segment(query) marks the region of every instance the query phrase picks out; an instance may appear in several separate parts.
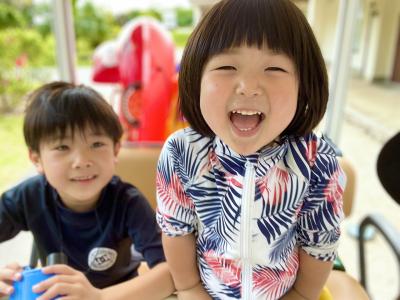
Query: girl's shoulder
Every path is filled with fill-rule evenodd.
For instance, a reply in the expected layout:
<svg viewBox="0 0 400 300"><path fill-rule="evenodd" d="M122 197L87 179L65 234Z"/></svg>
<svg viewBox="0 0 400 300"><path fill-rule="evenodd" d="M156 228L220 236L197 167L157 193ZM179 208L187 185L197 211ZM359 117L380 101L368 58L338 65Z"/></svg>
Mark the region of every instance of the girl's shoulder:
<svg viewBox="0 0 400 300"><path fill-rule="evenodd" d="M292 136L288 138L290 148L298 149L298 152L302 154L311 159L319 155L337 156L341 156L340 150L329 138L323 135L317 134L313 132L303 136Z"/></svg>
<svg viewBox="0 0 400 300"><path fill-rule="evenodd" d="M157 170L161 174L171 174L167 176L176 175L187 184L189 182L195 182L201 175L202 171L206 170L210 164L210 157L212 157L214 139L201 135L192 129L190 128L185 128L174 133L168 138L164 145L159 158Z"/></svg>
<svg viewBox="0 0 400 300"><path fill-rule="evenodd" d="M170 151L189 152L198 154L198 153L210 151L214 138L207 137L200 134L188 126L187 128L181 129L175 132L168 137L164 145L163 151Z"/></svg>
<svg viewBox="0 0 400 300"><path fill-rule="evenodd" d="M285 160L291 169L300 171L305 177L310 178L311 174L319 168L322 170L330 167L336 165L337 147L331 141L322 135L319 135L313 132L304 136L296 137L292 136L287 138L288 148L286 155Z"/></svg>

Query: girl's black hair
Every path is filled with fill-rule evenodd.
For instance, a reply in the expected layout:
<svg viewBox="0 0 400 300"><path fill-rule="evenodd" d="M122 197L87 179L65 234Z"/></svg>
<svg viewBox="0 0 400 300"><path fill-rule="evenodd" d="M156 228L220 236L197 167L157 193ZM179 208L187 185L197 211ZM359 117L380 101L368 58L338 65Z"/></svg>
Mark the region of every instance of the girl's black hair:
<svg viewBox="0 0 400 300"><path fill-rule="evenodd" d="M302 12L289 0L222 0L212 7L202 19L191 35L186 45L180 65L179 84L179 100L181 112L194 130L209 137L214 135L202 116L200 108L200 87L203 70L206 64L211 57L233 47L238 47L243 45L261 47L266 46L278 53L283 53L292 59L295 65L299 82L298 100L296 113L292 121L282 134L297 135L303 135L312 131L321 120L326 110L328 98L328 81L326 67L319 47L311 28Z"/></svg>

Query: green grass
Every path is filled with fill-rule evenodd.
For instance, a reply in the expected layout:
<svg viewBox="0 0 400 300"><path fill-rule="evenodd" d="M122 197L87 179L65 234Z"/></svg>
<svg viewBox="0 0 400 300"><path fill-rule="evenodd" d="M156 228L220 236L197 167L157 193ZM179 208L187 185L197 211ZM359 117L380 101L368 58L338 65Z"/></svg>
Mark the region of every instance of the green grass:
<svg viewBox="0 0 400 300"><path fill-rule="evenodd" d="M23 116L15 114L11 115L0 115L0 190L0 194L27 175L32 171L32 165L29 160L28 156L28 152L24 142L22 130Z"/></svg>

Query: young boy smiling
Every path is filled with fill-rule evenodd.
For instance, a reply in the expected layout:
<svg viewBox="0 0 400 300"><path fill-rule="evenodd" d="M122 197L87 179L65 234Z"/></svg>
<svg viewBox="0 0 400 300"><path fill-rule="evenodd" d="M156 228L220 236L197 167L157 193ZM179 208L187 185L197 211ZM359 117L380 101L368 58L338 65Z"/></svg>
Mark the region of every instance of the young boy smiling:
<svg viewBox="0 0 400 300"><path fill-rule="evenodd" d="M39 293L44 292L38 299L42 300L61 295L74 299L161 299L171 294L175 288L165 261L158 228L153 211L144 197L134 186L123 182L114 174L122 131L118 118L110 106L100 95L90 88L62 82L53 82L43 86L29 96L24 122L24 134L30 157L39 174L24 181L1 196L0 207L0 242L10 239L22 230L32 231L42 264L49 253L62 252L67 256L68 265L56 265L43 268L43 272L56 275L34 286L33 291ZM12 282L21 279L21 266L16 263L12 263L0 269L0 295L10 295L13 291ZM136 276L140 262L143 258L152 269L147 273L132 280ZM159 289L153 290L156 282Z"/></svg>

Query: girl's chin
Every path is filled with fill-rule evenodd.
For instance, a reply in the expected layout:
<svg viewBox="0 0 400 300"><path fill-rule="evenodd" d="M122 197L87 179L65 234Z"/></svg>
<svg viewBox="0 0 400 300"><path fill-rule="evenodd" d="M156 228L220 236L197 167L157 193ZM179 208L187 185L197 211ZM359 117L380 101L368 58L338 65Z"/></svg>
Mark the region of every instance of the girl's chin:
<svg viewBox="0 0 400 300"><path fill-rule="evenodd" d="M226 144L236 153L245 156L253 154L260 150L260 149L273 142L265 138L266 137L262 138L261 134L254 135L242 137L238 136L234 134L226 138L220 136L221 140Z"/></svg>
<svg viewBox="0 0 400 300"><path fill-rule="evenodd" d="M251 141L245 141L241 140L243 141L235 141L227 142L226 144L235 152L240 155L246 156L249 155L256 153L259 149L263 147L263 145L258 146L258 144Z"/></svg>

